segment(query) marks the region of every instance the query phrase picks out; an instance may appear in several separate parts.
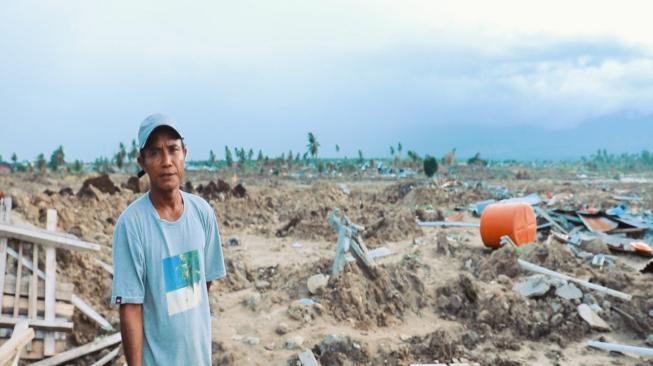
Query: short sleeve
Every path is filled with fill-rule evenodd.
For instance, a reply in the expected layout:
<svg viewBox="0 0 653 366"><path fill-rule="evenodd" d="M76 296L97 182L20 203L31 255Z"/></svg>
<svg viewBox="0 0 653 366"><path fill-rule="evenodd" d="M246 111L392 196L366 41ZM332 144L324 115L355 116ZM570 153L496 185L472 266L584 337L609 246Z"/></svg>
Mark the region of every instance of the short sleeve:
<svg viewBox="0 0 653 366"><path fill-rule="evenodd" d="M209 205L209 210L208 219L206 225L206 237L207 241L205 245L205 250L204 255L205 261L206 281L210 281L224 277L226 274L223 256L222 246L219 232L215 214L212 208Z"/></svg>
<svg viewBox="0 0 653 366"><path fill-rule="evenodd" d="M113 275L111 304L142 304L144 299L145 287L145 264L142 244L138 236L133 229L129 230L131 225L127 224L122 216L117 223L114 232L112 245L114 273Z"/></svg>

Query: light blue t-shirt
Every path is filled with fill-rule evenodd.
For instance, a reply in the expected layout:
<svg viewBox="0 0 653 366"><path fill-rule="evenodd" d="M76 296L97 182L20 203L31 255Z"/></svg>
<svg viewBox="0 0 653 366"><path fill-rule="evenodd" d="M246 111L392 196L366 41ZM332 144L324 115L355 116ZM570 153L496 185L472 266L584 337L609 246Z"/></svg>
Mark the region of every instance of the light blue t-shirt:
<svg viewBox="0 0 653 366"><path fill-rule="evenodd" d="M148 192L128 206L118 219L113 236L113 261L114 271L111 304L143 304L144 342L144 365L192 365L196 366L211 365L211 320L206 282L224 277L225 270L221 243L214 211L203 198L181 191L185 209L180 218L174 222L161 219L152 203Z"/></svg>

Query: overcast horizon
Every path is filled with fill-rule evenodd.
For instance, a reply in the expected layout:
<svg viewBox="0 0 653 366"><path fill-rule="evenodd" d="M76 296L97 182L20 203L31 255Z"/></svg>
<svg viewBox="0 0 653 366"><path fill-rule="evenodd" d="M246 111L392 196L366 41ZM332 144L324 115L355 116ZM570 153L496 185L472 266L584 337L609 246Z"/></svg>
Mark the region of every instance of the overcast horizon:
<svg viewBox="0 0 653 366"><path fill-rule="evenodd" d="M390 146L401 142L405 149L438 156L455 147L460 157L468 157L477 152L489 159L564 160L588 156L600 148L616 153L653 150L653 24L648 20L653 4L642 0L607 5L589 1L528 3L519 1L476 2L472 1L336 1L313 3L296 1L200 2L143 1L129 2L8 0L0 6L0 128L3 133L0 155L7 161L14 151L20 159L34 160L39 153L49 154L62 144L68 160L81 159L87 161L116 153L120 141L129 146L142 120L151 113L162 112L175 118L189 146L189 160L206 160L210 149L224 159L224 146L260 149L269 156L306 151L308 131L317 134L321 157L356 157L359 149L368 157L388 157Z"/></svg>

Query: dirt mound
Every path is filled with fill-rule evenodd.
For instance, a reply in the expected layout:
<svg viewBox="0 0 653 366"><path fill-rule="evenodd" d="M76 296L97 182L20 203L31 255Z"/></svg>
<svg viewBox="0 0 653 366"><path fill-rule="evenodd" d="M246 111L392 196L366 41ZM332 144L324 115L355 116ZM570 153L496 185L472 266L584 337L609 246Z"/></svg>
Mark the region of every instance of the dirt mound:
<svg viewBox="0 0 653 366"><path fill-rule="evenodd" d="M240 183L239 182L231 191L231 193L234 197L243 198L247 195L247 191L245 187Z"/></svg>
<svg viewBox="0 0 653 366"><path fill-rule="evenodd" d="M429 300L426 294L424 285L416 272L419 265L413 260L405 260L398 264L390 265L378 265L372 269L374 279L367 278L357 265L350 264L346 265L342 273L338 276L330 278L326 289L322 297L322 301L328 313L333 315L337 320L348 320L354 322L356 327L365 329L371 326L390 326L402 320L403 316L409 312L419 313L421 309L427 306Z"/></svg>
<svg viewBox="0 0 653 366"><path fill-rule="evenodd" d="M127 182L122 185L122 187L130 190L135 193L140 193L144 191L141 188L140 178L137 176L132 176L128 178Z"/></svg>
<svg viewBox="0 0 653 366"><path fill-rule="evenodd" d="M442 330L437 330L424 336L413 336L407 343L392 347L388 349L382 348L375 357L374 365L384 364L406 365L416 363L431 363L437 360L441 362L451 362L452 359L460 357L464 355L465 351L460 338L453 335Z"/></svg>
<svg viewBox="0 0 653 366"><path fill-rule="evenodd" d="M82 184L82 188L78 191L77 195L80 197L92 197L97 198L97 194L93 192L92 187L98 190L103 193L110 194L112 195L121 191L113 182L107 174L99 175L101 176L86 179Z"/></svg>
<svg viewBox="0 0 653 366"><path fill-rule="evenodd" d="M529 262L554 270L569 273L577 271L582 263L565 245L556 243L555 242L548 245L544 243L534 243L522 248L523 251L520 258Z"/></svg>
<svg viewBox="0 0 653 366"><path fill-rule="evenodd" d="M505 275L511 278L513 278L522 272L517 262L518 257L516 251L513 247L506 245L497 250L493 251L490 255L486 255L480 258L474 256L464 261L466 262L473 263L469 266L475 268L474 273L477 278L484 281L490 281L497 278L500 275Z"/></svg>
<svg viewBox="0 0 653 366"><path fill-rule="evenodd" d="M385 202L394 204L404 199L417 185L416 181L407 182L397 183L389 186L382 191L381 196Z"/></svg>
<svg viewBox="0 0 653 366"><path fill-rule="evenodd" d="M575 340L590 332L589 327L577 316L576 303L556 298L552 295L535 300L528 300L508 287L480 285L471 275L461 274L455 283L436 289L436 309L443 317L451 319L462 319L467 323L468 327L477 331L482 335L489 335L507 333L509 337L537 340L548 336L552 340L560 343L564 340Z"/></svg>
<svg viewBox="0 0 653 366"><path fill-rule="evenodd" d="M372 224L367 227L363 234L366 243L373 244L381 244L386 241L399 241L409 238L423 235L422 229L416 224L415 217L410 210L403 208L399 208L392 211L379 211L380 217Z"/></svg>
<svg viewBox="0 0 653 366"><path fill-rule="evenodd" d="M203 197L208 201L209 200L216 199L220 197L225 197L230 193L231 189L230 185L226 182L218 178L217 182L209 181L205 186L201 184L197 186L197 193Z"/></svg>
<svg viewBox="0 0 653 366"><path fill-rule="evenodd" d="M367 364L370 358L370 354L368 348L365 344L352 339L349 337L334 335L329 335L322 340L319 346L319 352L317 356L321 365L358 365Z"/></svg>
<svg viewBox="0 0 653 366"><path fill-rule="evenodd" d="M255 280L255 271L249 269L241 255L234 256L229 256L225 258L225 263L226 271L229 275L225 277L226 287L230 291L235 291L244 289L250 287Z"/></svg>
<svg viewBox="0 0 653 366"><path fill-rule="evenodd" d="M433 210L433 211L420 208L419 208L415 210L415 214L418 220L423 221L443 221L445 218L441 210Z"/></svg>

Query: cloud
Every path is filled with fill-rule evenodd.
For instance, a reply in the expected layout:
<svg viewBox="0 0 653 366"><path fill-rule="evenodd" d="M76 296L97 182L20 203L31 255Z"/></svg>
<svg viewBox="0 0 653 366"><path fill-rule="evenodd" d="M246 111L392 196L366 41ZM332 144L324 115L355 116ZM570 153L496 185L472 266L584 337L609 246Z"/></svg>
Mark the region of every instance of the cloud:
<svg viewBox="0 0 653 366"><path fill-rule="evenodd" d="M434 126L543 126L550 129L570 129L586 121L613 115L651 115L653 72L651 24L647 18L648 2L608 5L585 1L534 4L517 1L476 2L390 1L333 1L316 3L296 1L195 2L191 4L169 1L110 2L60 1L8 1L0 15L0 54L9 55L0 59L0 108L4 113L0 126L16 125L11 150L20 150L36 128L77 149L76 154L110 153L113 145L133 138L136 123L149 113L162 110L187 122L193 147L203 152L224 144L259 145L267 151L287 151L289 139L299 141L290 147L301 150L308 129L332 141L349 134L349 156L358 150L386 152L388 145L406 130L416 130L424 139L424 129ZM44 137L37 141L49 152L57 145ZM64 134L76 130L84 140Z"/></svg>

